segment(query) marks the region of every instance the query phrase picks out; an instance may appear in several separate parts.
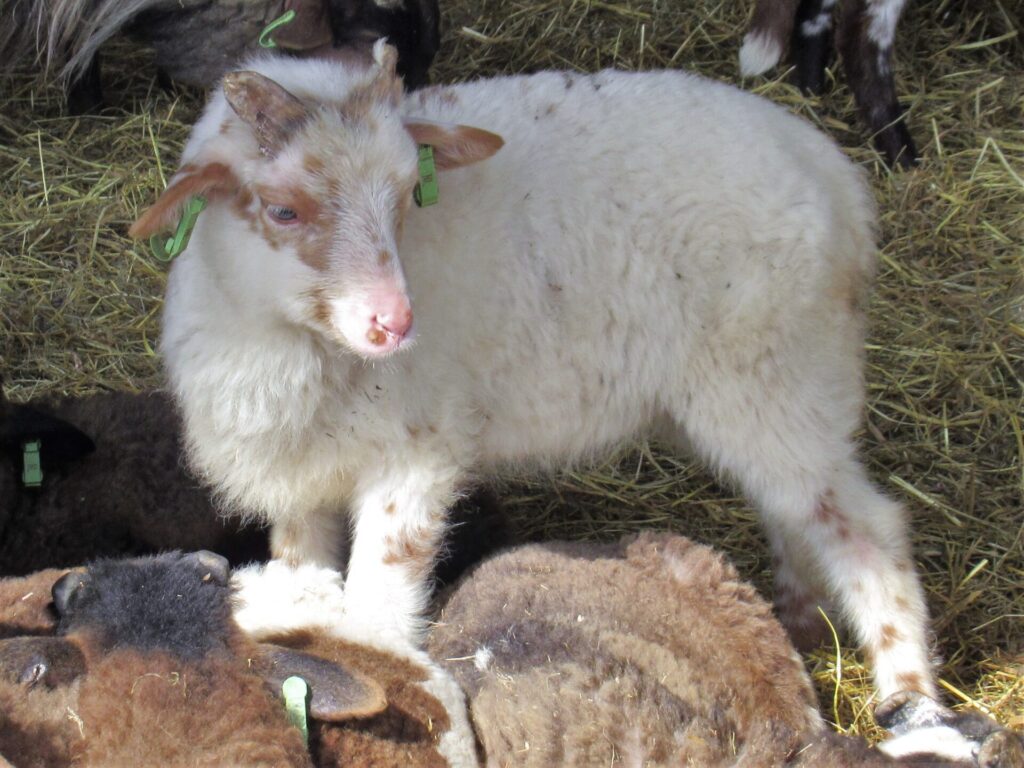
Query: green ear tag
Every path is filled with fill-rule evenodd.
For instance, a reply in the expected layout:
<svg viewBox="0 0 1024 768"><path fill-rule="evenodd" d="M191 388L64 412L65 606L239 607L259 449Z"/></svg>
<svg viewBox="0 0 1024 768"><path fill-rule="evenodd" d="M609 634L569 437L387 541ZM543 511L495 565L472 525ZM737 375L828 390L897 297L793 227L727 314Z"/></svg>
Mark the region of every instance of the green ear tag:
<svg viewBox="0 0 1024 768"><path fill-rule="evenodd" d="M34 440L23 443L23 465L22 482L27 487L38 487L42 485L43 475L40 458L41 440Z"/></svg>
<svg viewBox="0 0 1024 768"><path fill-rule="evenodd" d="M282 691L285 701L286 713L290 723L301 730L304 740L308 743L308 721L307 717L309 689L307 684L303 678L296 676L292 676L285 679L282 685Z"/></svg>
<svg viewBox="0 0 1024 768"><path fill-rule="evenodd" d="M419 207L425 207L438 203L439 194L433 150L431 145L420 145L418 155L419 181L414 189L414 200Z"/></svg>
<svg viewBox="0 0 1024 768"><path fill-rule="evenodd" d="M275 48L276 44L271 36L277 29L290 23L294 20L296 13L295 9L290 9L269 24L263 29L258 38L258 43L260 47L267 48Z"/></svg>
<svg viewBox="0 0 1024 768"><path fill-rule="evenodd" d="M204 197L197 195L189 199L186 204L174 235L170 239L163 235L153 235L150 239L151 248L156 259L164 262L168 262L185 250L199 214L205 207L207 202Z"/></svg>

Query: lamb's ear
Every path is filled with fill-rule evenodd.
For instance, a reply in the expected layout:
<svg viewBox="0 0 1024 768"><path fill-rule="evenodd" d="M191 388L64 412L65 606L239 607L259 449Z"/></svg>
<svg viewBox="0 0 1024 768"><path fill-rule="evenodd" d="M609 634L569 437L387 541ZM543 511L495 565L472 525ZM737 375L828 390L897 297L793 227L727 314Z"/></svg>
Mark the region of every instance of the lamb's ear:
<svg viewBox="0 0 1024 768"><path fill-rule="evenodd" d="M383 690L379 684L360 673L315 656L271 644L262 644L264 677L279 693L285 679L297 675L305 680L310 690L310 711L313 717L322 721L333 722L370 717L386 709L387 701Z"/></svg>
<svg viewBox="0 0 1024 768"><path fill-rule="evenodd" d="M40 636L29 636L0 640L0 679L32 688L41 685L52 687L68 684L85 672L85 659L79 647L68 639Z"/></svg>
<svg viewBox="0 0 1024 768"><path fill-rule="evenodd" d="M273 158L308 118L310 113L301 101L274 81L254 71L235 71L225 75L222 81L222 88L228 103L234 111L255 133L262 153Z"/></svg>
<svg viewBox="0 0 1024 768"><path fill-rule="evenodd" d="M141 239L172 229L176 226L181 215L181 210L191 197L202 194L207 195L216 190L226 190L237 186L237 180L229 167L222 163L213 162L200 166L187 164L180 169L155 204L145 211L129 230L130 236Z"/></svg>
<svg viewBox="0 0 1024 768"><path fill-rule="evenodd" d="M33 440L41 441L40 458L44 471L78 459L94 451L96 446L90 437L72 424L35 408L26 405L4 404L0 410L0 441L8 451L20 452L23 443Z"/></svg>
<svg viewBox="0 0 1024 768"><path fill-rule="evenodd" d="M412 118L405 120L405 127L417 144L427 144L433 146L435 163L438 170L448 170L473 164L491 157L503 146L504 141L501 136L482 129L464 125L440 123Z"/></svg>
<svg viewBox="0 0 1024 768"><path fill-rule="evenodd" d="M324 0L285 0L284 11L294 10L296 14L293 21L277 29L273 34L273 39L277 47L293 51L306 51L333 44L328 3Z"/></svg>

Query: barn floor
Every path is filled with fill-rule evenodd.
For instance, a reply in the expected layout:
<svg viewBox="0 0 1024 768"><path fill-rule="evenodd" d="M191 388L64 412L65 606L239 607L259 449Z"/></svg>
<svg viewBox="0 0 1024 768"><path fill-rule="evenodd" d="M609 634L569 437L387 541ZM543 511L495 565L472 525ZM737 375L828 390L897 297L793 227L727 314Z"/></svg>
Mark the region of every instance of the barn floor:
<svg viewBox="0 0 1024 768"><path fill-rule="evenodd" d="M862 134L840 75L819 100L802 97L780 72L744 84L831 132L871 178L882 214L881 267L871 307L872 326L867 348L869 403L861 442L875 479L910 508L916 555L931 605L942 684L950 700L979 707L1005 722L1024 728L1024 192L1024 5L1018 0L922 0L909 6L898 36L898 84L924 161L912 172L890 174ZM120 42L110 49L104 79L109 107L95 117L68 117L57 89L40 85L30 74L0 78L0 368L11 398L159 386L157 342L164 267L126 236L128 226L164 185L202 101L197 91L159 89L148 53ZM752 3L652 0L455 0L444 3L445 38L434 76L439 83L551 67L576 69L682 67L738 83L736 56ZM516 532L524 538L611 538L646 527L671 528L724 549L748 577L765 589L770 585L766 548L752 511L701 468L640 445L595 468L537 481L512 479L505 490ZM873 733L866 670L853 650L825 646L809 657L826 714L846 733Z"/></svg>

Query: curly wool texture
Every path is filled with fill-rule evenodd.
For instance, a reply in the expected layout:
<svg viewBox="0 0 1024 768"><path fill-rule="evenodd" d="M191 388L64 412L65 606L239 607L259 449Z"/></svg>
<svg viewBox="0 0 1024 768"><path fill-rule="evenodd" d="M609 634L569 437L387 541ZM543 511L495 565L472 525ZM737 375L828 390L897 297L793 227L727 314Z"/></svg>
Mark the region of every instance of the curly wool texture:
<svg viewBox="0 0 1024 768"><path fill-rule="evenodd" d="M719 554L677 536L644 534L634 542L609 545L535 545L499 556L479 567L445 604L428 646L467 690L476 727L492 765L606 765L618 755L643 762L727 765L754 755L765 764L780 763L820 726L811 687L799 659L768 606Z"/></svg>

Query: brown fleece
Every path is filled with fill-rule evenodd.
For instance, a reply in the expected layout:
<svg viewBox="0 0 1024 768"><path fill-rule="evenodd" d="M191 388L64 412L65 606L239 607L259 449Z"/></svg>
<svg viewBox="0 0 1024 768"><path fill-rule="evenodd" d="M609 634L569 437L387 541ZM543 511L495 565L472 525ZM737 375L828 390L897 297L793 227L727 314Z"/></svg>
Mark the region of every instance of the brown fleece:
<svg viewBox="0 0 1024 768"><path fill-rule="evenodd" d="M83 765L110 766L138 764L140 756L147 756L153 765L226 766L312 766L299 730L288 726L283 705L267 691L261 679L249 674L243 660L211 660L189 665L161 653L143 655L131 650L113 652L93 664L81 685L78 710L86 735L73 756Z"/></svg>
<svg viewBox="0 0 1024 768"><path fill-rule="evenodd" d="M752 760L758 765L783 764L819 726L813 693L800 661L768 606L720 555L678 536L648 534L614 545L537 545L518 549L483 564L450 598L430 639L429 650L460 681L470 698L474 722L491 764L533 766L611 764L615 759L657 764L731 765ZM494 655L485 672L476 668L472 657L483 646Z"/></svg>
<svg viewBox="0 0 1024 768"><path fill-rule="evenodd" d="M42 686L29 692L20 684L0 680L0 755L19 768L59 768L70 765L72 752L81 744L82 736L75 721L78 690L78 683L51 690Z"/></svg>
<svg viewBox="0 0 1024 768"><path fill-rule="evenodd" d="M446 762L437 749L438 740L451 727L446 711L440 703L416 684L425 680L427 676L422 668L392 655L363 646L306 632L293 632L267 641L329 660L372 678L384 688L388 704L384 711L373 717L332 724L318 723L311 735L311 747L318 766L336 766L347 768L366 768L394 766L431 768L445 766Z"/></svg>
<svg viewBox="0 0 1024 768"><path fill-rule="evenodd" d="M55 618L49 608L51 601L51 588L54 582L66 573L67 569L47 569L27 577L0 579L0 638L26 635L49 634L53 632L55 625Z"/></svg>

